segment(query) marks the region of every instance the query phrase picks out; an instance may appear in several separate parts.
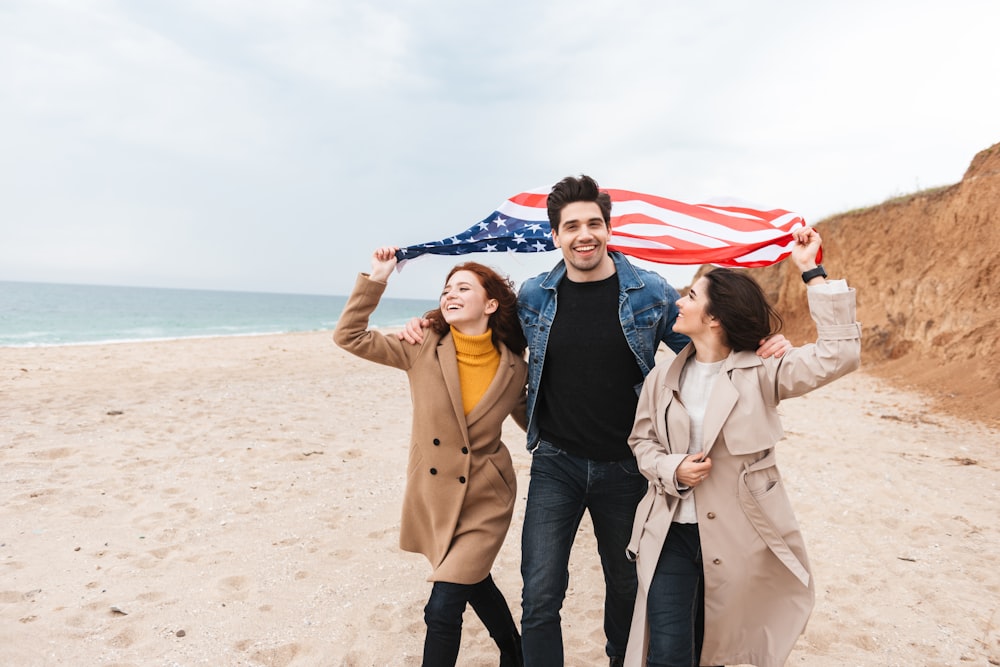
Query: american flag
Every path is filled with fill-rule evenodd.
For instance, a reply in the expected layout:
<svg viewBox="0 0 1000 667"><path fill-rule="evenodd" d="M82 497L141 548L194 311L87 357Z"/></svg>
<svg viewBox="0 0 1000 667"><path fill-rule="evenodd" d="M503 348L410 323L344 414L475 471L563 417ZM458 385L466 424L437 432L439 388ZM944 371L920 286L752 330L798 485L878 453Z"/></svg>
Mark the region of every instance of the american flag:
<svg viewBox="0 0 1000 667"><path fill-rule="evenodd" d="M667 198L618 189L606 189L612 199L611 238L608 247L636 258L664 264L712 264L735 267L759 267L777 263L787 257L794 242L791 232L806 224L799 215L780 209L761 210L741 203L689 204ZM554 250L546 209L546 199L551 186L520 193L506 200L491 214L467 230L445 239L402 248L396 253L400 264L423 254L460 255L477 252L541 252Z"/></svg>

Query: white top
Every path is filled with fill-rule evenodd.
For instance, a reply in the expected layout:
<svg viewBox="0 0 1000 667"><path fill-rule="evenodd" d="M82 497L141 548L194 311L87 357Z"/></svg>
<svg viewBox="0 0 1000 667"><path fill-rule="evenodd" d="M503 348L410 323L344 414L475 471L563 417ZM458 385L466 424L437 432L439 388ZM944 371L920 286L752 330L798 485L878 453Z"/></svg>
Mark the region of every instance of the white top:
<svg viewBox="0 0 1000 667"><path fill-rule="evenodd" d="M690 419L690 436L688 454L695 454L704 451L703 432L704 417L712 389L725 360L709 363L699 362L692 355L685 364L680 377L680 399ZM673 521L680 523L697 523L695 500L693 494L689 498L681 500Z"/></svg>

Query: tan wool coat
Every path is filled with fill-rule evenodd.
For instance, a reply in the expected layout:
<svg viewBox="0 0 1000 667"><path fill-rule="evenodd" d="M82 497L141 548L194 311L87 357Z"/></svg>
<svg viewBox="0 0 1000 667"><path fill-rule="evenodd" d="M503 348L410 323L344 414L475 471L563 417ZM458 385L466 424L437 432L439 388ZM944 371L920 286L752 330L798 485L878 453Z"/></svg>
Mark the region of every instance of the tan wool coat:
<svg viewBox="0 0 1000 667"><path fill-rule="evenodd" d="M646 600L655 567L681 498L695 497L705 576L705 629L701 665L748 664L764 667L782 666L805 627L814 603L814 588L804 542L778 469L774 445L784 436L776 408L781 399L802 395L858 368L860 361L860 326L855 320L855 290L832 294L809 289L809 305L818 330L818 342L791 350L779 359L762 359L750 351L729 354L714 384L704 419L704 448L714 464L705 481L693 489L679 490L675 484L674 471L688 453L690 422L678 392L682 367L695 350L689 345L671 363L656 366L644 381L630 442L642 473L649 481L649 490L638 506L628 555L636 560L639 584L625 666L644 666L648 635Z"/></svg>
<svg viewBox="0 0 1000 667"><path fill-rule="evenodd" d="M405 370L410 383L413 417L400 532L400 548L425 555L433 568L429 580L466 584L481 582L489 573L509 528L516 495L516 478L509 451L500 438L502 422L513 413L518 425L525 427L525 391L527 368L525 360L501 344L499 367L484 396L466 417L464 413L455 344L451 335L426 330L423 344L415 345L369 330L367 324L387 285L361 274L336 326L334 340L340 347L367 360Z"/></svg>

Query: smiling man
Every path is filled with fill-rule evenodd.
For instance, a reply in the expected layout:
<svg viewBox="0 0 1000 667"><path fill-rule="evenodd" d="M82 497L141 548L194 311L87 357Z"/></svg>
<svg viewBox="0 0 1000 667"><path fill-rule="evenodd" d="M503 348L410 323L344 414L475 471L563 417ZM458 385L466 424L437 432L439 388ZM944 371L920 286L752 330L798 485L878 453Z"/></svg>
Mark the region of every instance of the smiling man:
<svg viewBox="0 0 1000 667"><path fill-rule="evenodd" d="M566 177L548 194L547 209L554 242L564 258L549 272L525 281L518 295L519 316L529 345L528 420L528 448L533 454L525 518L522 533L522 631L525 665L552 667L564 664L560 612L567 591L570 551L584 511L590 512L606 582L604 621L610 665L620 664L625 652L637 584L634 565L624 558L635 510L647 487L627 443L642 381L654 364L654 355L661 340L676 352L685 347L689 338L672 332L678 294L660 275L634 266L619 252L609 252L611 199L591 177Z"/></svg>

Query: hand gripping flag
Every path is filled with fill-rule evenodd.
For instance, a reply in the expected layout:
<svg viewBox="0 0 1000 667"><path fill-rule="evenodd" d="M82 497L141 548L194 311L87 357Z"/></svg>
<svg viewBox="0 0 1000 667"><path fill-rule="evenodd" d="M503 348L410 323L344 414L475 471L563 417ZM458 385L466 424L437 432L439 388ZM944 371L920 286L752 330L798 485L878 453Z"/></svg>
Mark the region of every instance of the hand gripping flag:
<svg viewBox="0 0 1000 667"><path fill-rule="evenodd" d="M794 242L791 232L807 223L796 214L780 209L760 210L741 203L689 204L661 197L617 189L606 189L612 199L611 236L608 247L636 258L664 264L711 264L734 267L760 267L776 263L788 257ZM402 248L396 253L400 264L424 254L457 255L479 252L542 252L555 249L551 237L546 208L546 199L551 186L520 193L504 201L495 211L471 228L446 239Z"/></svg>

